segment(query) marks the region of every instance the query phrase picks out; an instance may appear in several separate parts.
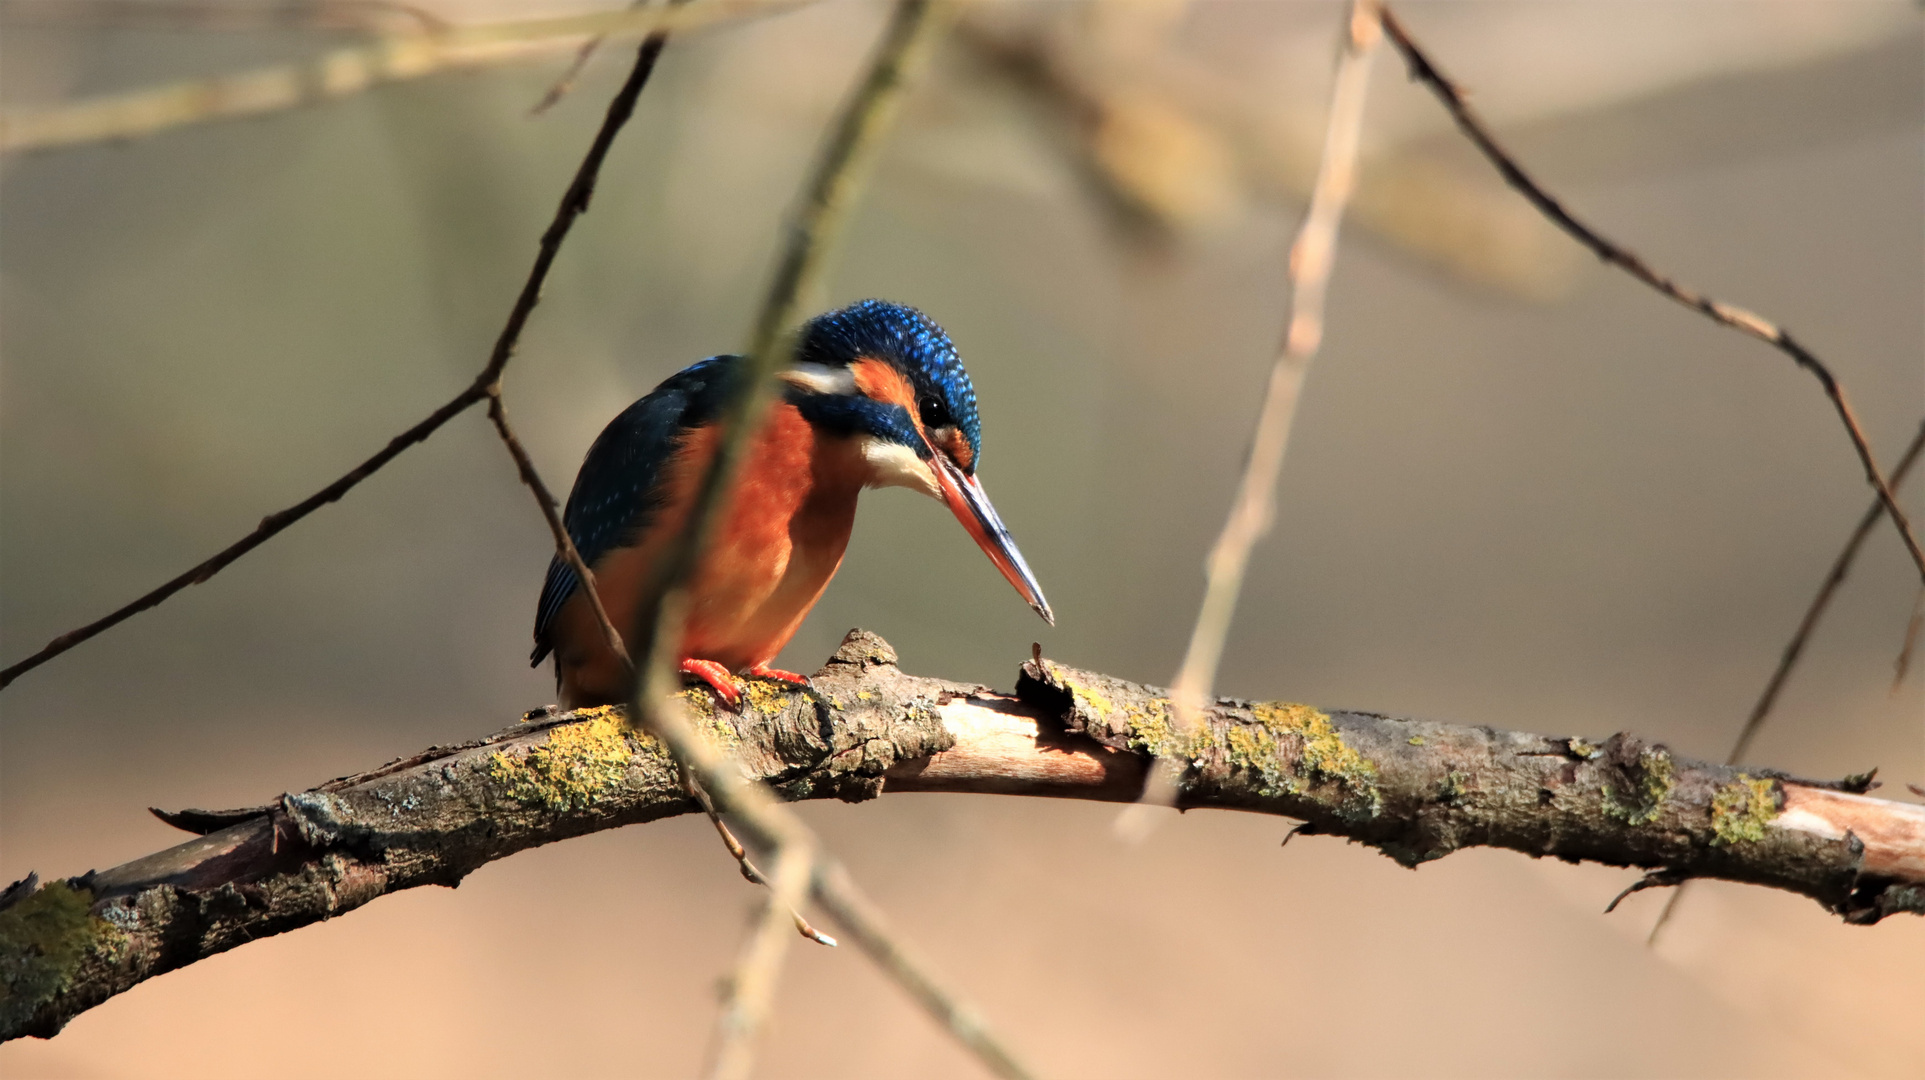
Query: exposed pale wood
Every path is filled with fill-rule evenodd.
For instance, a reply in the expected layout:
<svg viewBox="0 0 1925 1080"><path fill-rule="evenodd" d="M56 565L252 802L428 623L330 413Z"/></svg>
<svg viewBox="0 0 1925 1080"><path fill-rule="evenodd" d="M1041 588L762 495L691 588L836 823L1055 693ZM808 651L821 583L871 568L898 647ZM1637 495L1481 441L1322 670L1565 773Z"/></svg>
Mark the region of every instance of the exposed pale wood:
<svg viewBox="0 0 1925 1080"><path fill-rule="evenodd" d="M1852 923L1872 923L1895 913L1925 914L1925 808L1690 759L1627 733L1587 740L1284 704L1216 701L1195 736L1175 736L1167 691L1035 659L1024 665L1013 694L901 672L892 649L875 636L853 631L807 692L756 683L739 713L714 713L705 688L683 696L703 731L727 744L746 773L789 799L867 800L885 792L977 792L1130 802L1139 796L1152 753L1183 762L1177 805L1272 814L1303 822L1302 833L1345 836L1413 867L1471 845L1643 868L1651 885L1705 876L1769 886L1808 896ZM149 978L243 944L343 914L384 894L422 885L453 885L479 866L543 843L700 810L659 741L629 731L619 710L537 714L496 736L425 752L249 810L172 817L216 832L110 870L8 891L0 919L0 969L9 981L0 1003L0 1036L51 1035L74 1016ZM31 928L65 926L53 940Z"/></svg>

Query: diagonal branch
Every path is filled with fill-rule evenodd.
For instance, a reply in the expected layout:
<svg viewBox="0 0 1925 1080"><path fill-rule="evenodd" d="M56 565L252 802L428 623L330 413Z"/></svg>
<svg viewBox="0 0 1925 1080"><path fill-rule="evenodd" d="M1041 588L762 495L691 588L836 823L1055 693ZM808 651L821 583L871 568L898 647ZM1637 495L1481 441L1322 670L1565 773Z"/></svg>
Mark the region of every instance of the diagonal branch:
<svg viewBox="0 0 1925 1080"><path fill-rule="evenodd" d="M1779 663L1748 717L1726 761L1726 765L1735 765L1742 761L1766 718L1775 705L1777 698L1831 600L1846 578L1865 541L1885 511L1883 499L1875 499L1862 516L1826 575L1781 656ZM1925 422L1921 422L1920 428L1902 455L1891 476L1891 487L1895 490L1901 485L1925 448Z"/></svg>
<svg viewBox="0 0 1925 1080"><path fill-rule="evenodd" d="M566 528L558 503L541 477L532 459L509 423L500 386L496 382L488 390L488 415L515 464L522 483L530 489L549 529L558 555L572 570L611 651L625 667L632 667L632 662L619 631L615 628L598 591L594 573L584 560Z"/></svg>
<svg viewBox="0 0 1925 1080"><path fill-rule="evenodd" d="M341 99L387 83L547 54L598 36L662 35L785 13L809 0L712 0L704 5L593 13L465 26L431 26L428 30L388 35L377 41L333 50L305 61L91 98L41 109L0 113L0 153L26 152L145 136L182 126L256 116Z"/></svg>
<svg viewBox="0 0 1925 1080"><path fill-rule="evenodd" d="M1304 379L1322 340L1324 302L1343 210L1354 183L1366 89L1378 34L1374 5L1366 2L1353 5L1335 80L1323 158L1313 198L1288 259L1292 306L1280 353L1274 365L1234 504L1207 562L1207 590L1174 688L1180 717L1207 703L1252 548L1274 518L1274 493Z"/></svg>
<svg viewBox="0 0 1925 1080"><path fill-rule="evenodd" d="M1614 265L1667 297L1713 320L1771 344L1817 378L1844 426L1871 487L1899 533L1921 577L1925 582L1925 554L1877 462L1842 386L1827 365L1777 325L1752 312L1697 293L1651 267L1635 253L1609 239L1573 215L1561 201L1536 182L1497 141L1467 101L1463 91L1445 76L1388 9L1382 10L1381 25L1405 59L1412 79L1429 87L1460 128L1511 185L1551 221L1592 251L1601 261Z"/></svg>
<svg viewBox="0 0 1925 1080"><path fill-rule="evenodd" d="M1206 563L1206 589L1173 690L1179 725L1187 730L1210 697L1252 550L1273 522L1275 491L1304 381L1321 343L1326 292L1344 208L1353 189L1371 63L1380 35L1375 0L1357 0L1349 9L1343 47L1336 67L1322 158L1310 205L1289 254L1290 316L1256 424L1251 447L1232 507ZM1145 804L1168 805L1175 788L1163 769L1145 792ZM1143 811L1133 809L1117 822L1126 835L1140 834L1149 827Z"/></svg>
<svg viewBox="0 0 1925 1080"><path fill-rule="evenodd" d="M768 882L769 894L726 988L726 999L717 1019L715 1055L707 1075L714 1080L745 1080L751 1071L755 1041L770 1010L785 953L796 937L791 932L793 912L807 897L816 856L813 845L805 841L786 843L778 852L773 875Z"/></svg>
<svg viewBox="0 0 1925 1080"><path fill-rule="evenodd" d="M539 243L536 259L484 367L466 388L354 469L297 504L264 517L253 531L198 565L108 615L56 637L36 653L0 671L0 690L27 672L137 614L154 607L191 585L199 584L319 508L337 500L409 448L428 439L446 423L470 407L497 394L499 380L539 299L554 259L577 218L587 210L603 163L615 138L630 117L667 41L666 32L658 31L643 41L630 75L610 103L601 126Z"/></svg>
<svg viewBox="0 0 1925 1080"><path fill-rule="evenodd" d="M1735 765L1742 760L1770 712L1828 605L1848 574L1869 534L1885 512L1883 502L1875 498L1855 527L1808 606L1770 679L1751 711L1724 764ZM1925 446L1925 421L1891 472L1891 487L1900 488ZM1689 889L1683 885L1670 894L1647 936L1647 945L1654 945ZM1908 627L1905 649L1901 653L1901 661L1908 657L1918 624L1916 617Z"/></svg>
<svg viewBox="0 0 1925 1080"><path fill-rule="evenodd" d="M1865 797L1763 770L1738 770L1685 758L1634 736L1554 737L1280 703L1214 702L1195 735L1176 735L1167 692L1040 660L1025 665L1013 694L903 673L881 639L855 630L815 678L816 690L757 690L739 713L714 712L705 689L682 696L712 754L727 746L748 780L772 783L783 798L869 799L886 792L943 791L1133 802L1154 757L1182 760L1178 805L1269 814L1305 822L1304 834L1346 836L1412 867L1472 845L1765 885L1809 896L1854 924L1925 910L1925 807ZM255 940L339 916L390 892L426 885L452 886L480 866L545 843L698 811L665 745L630 728L618 709L542 714L491 737L427 752L246 811L170 816L208 834L111 870L6 891L0 916L0 1039L52 1035L75 1016L148 979ZM884 964L894 939L862 940L878 923L833 865L817 862L815 887L829 912ZM965 1031L972 1019L938 991L935 999Z"/></svg>

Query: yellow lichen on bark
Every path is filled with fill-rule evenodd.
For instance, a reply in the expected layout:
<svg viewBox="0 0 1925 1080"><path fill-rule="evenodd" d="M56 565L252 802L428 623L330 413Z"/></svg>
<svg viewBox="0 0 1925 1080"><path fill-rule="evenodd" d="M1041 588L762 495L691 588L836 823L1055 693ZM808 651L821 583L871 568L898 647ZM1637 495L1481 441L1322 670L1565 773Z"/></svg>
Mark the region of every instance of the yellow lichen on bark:
<svg viewBox="0 0 1925 1080"><path fill-rule="evenodd" d="M11 1031L27 1021L40 1007L68 988L86 956L103 949L112 954L126 942L121 930L91 912L92 892L74 888L65 881L53 881L0 913L0 1025Z"/></svg>
<svg viewBox="0 0 1925 1080"><path fill-rule="evenodd" d="M1352 815L1373 816L1381 809L1381 797L1376 784L1377 770L1375 765L1343 740L1325 712L1303 704L1274 702L1255 705L1251 711L1263 728L1274 735L1290 734L1302 739L1301 768L1310 779L1338 783L1350 793L1346 808Z"/></svg>
<svg viewBox="0 0 1925 1080"><path fill-rule="evenodd" d="M576 721L555 726L548 734L547 741L520 755L498 751L491 756L489 771L515 801L557 812L567 812L591 807L607 792L626 783L633 754L642 749L664 752L652 736L629 729L620 710L605 706L579 711Z"/></svg>
<svg viewBox="0 0 1925 1080"><path fill-rule="evenodd" d="M1713 797L1711 806L1714 844L1731 844L1764 840L1768 823L1778 815L1779 807L1774 781L1764 778L1755 778L1741 772L1733 783L1720 787Z"/></svg>

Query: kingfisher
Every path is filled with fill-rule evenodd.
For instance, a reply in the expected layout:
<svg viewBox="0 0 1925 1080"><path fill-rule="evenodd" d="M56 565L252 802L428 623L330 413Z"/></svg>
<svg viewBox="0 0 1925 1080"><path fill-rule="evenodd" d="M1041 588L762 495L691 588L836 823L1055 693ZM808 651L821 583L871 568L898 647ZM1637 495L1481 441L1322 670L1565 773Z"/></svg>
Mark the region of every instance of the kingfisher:
<svg viewBox="0 0 1925 1080"><path fill-rule="evenodd" d="M690 578L687 623L677 654L681 671L703 681L732 708L740 701L735 674L807 685L806 677L768 666L799 628L839 567L851 534L858 496L866 488L905 487L943 502L1017 592L1052 626L1054 613L976 475L982 447L974 387L947 332L915 307L867 299L815 318L802 327L791 364L778 374L783 391L753 435L711 541ZM680 370L612 420L590 447L566 503L564 522L614 626L632 627L643 584L686 522L694 494L716 450L722 405L748 365L746 357L719 354ZM573 708L626 701L633 677L607 643L573 569L557 556L551 560L537 607L531 667L552 653L561 701Z"/></svg>

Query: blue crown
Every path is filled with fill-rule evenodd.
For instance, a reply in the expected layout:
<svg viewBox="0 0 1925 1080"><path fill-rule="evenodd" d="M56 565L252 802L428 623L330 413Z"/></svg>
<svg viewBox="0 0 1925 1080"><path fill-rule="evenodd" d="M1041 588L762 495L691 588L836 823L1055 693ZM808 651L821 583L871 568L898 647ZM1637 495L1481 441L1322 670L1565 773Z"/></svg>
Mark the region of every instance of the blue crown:
<svg viewBox="0 0 1925 1080"><path fill-rule="evenodd" d="M967 440L972 456L970 472L981 454L978 406L972 384L947 333L924 313L908 306L871 298L816 317L803 328L795 359L840 368L862 357L885 361L903 373L915 388L925 424L929 426L929 404L936 404Z"/></svg>

